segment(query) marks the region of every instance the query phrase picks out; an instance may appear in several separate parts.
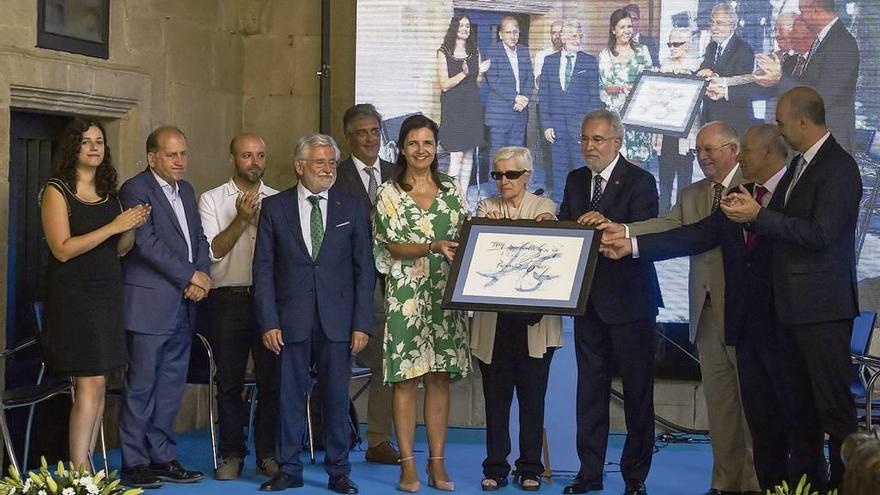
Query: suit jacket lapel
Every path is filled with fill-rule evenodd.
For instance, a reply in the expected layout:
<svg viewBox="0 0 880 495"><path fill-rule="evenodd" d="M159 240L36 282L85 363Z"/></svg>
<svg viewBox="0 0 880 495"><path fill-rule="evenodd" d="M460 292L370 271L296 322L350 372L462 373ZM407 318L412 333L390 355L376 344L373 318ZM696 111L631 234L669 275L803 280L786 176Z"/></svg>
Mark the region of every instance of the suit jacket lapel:
<svg viewBox="0 0 880 495"><path fill-rule="evenodd" d="M342 168L342 172L346 175L346 179L351 185L351 187L362 200L369 202L368 194L363 185L361 178L361 173L351 156L347 161L348 166Z"/></svg>
<svg viewBox="0 0 880 495"><path fill-rule="evenodd" d="M158 183L150 170L148 170L143 173L149 174L148 183L155 198L153 202L159 206L169 218L174 226L178 234L185 240L184 234L173 208L164 192L163 188Z"/></svg>
<svg viewBox="0 0 880 495"><path fill-rule="evenodd" d="M327 210L326 223L324 235L320 252L318 254L318 259L335 235L336 225L340 223L342 210L342 204L337 196L336 192L331 190L332 191L328 191L328 198L326 206Z"/></svg>
<svg viewBox="0 0 880 495"><path fill-rule="evenodd" d="M395 169L395 164L380 159L380 167L382 183L383 182L387 181L393 178Z"/></svg>
<svg viewBox="0 0 880 495"><path fill-rule="evenodd" d="M704 218L710 215L713 197L710 191L714 192L714 185L711 180L706 180L701 183L698 193L698 199L696 203L697 209L696 207L697 213L700 218Z"/></svg>
<svg viewBox="0 0 880 495"><path fill-rule="evenodd" d="M605 187L599 205L598 209L602 211L614 203L619 192L625 185L625 180L628 173L627 167L630 165L621 155L617 162ZM588 173L588 181L590 192L587 197L591 199L593 185L592 178L592 173Z"/></svg>
<svg viewBox="0 0 880 495"><path fill-rule="evenodd" d="M297 185L290 190L291 194L285 195L283 199L284 203L283 210L286 217L288 226L292 235L299 246L304 256L310 259L309 252L306 245L306 241L303 237L299 208Z"/></svg>

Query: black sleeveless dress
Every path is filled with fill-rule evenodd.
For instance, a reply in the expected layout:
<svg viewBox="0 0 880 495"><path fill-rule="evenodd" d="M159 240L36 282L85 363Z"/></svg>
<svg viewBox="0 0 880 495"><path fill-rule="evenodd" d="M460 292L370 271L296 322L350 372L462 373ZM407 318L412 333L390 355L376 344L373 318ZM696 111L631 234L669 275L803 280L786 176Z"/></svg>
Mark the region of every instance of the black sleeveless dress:
<svg viewBox="0 0 880 495"><path fill-rule="evenodd" d="M128 361L122 315L123 298L122 287L122 270L116 247L119 236L114 235L93 249L63 263L50 256L47 275L47 296L44 319L44 333L41 337L41 344L48 367L53 373L64 376L90 376L107 375L126 366ZM81 201L61 180L53 178L47 182L47 187L53 187L63 194L67 204L71 236L78 236L95 230L111 222L123 209L116 196L109 196L95 203Z"/></svg>
<svg viewBox="0 0 880 495"><path fill-rule="evenodd" d="M480 98L480 92L476 82L476 77L479 71L479 54L474 54L464 59L457 59L442 46L440 51L446 58L448 77L454 76L462 71L462 63L466 60L469 72L467 76L458 84L441 95L441 121L439 127L439 137L440 143L445 151L450 152L466 151L483 145L484 123L483 109Z"/></svg>

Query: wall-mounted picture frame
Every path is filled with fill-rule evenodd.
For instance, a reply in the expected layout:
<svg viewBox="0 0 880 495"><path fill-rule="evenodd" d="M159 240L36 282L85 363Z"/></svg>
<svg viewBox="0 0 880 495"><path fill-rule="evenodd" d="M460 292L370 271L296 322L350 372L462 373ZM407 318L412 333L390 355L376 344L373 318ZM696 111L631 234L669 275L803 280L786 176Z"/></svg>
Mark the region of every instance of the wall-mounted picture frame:
<svg viewBox="0 0 880 495"><path fill-rule="evenodd" d="M573 222L517 220L496 220L476 218L466 222L462 228L459 246L452 264L442 306L447 309L577 315L584 314L597 259L601 235L598 231Z"/></svg>
<svg viewBox="0 0 880 495"><path fill-rule="evenodd" d="M634 129L682 138L687 136L695 120L708 83L705 79L690 75L649 72L645 71L641 73L634 84L621 112L622 123L629 129Z"/></svg>
<svg viewBox="0 0 880 495"><path fill-rule="evenodd" d="M110 0L38 0L37 47L62 51L105 59L109 59L109 36Z"/></svg>

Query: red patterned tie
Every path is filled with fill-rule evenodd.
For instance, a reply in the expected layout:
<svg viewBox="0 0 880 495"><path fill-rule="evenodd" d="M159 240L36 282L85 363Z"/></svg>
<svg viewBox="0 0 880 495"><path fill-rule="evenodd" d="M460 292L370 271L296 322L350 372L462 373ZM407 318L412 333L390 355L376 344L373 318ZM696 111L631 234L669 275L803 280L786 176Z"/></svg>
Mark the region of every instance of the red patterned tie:
<svg viewBox="0 0 880 495"><path fill-rule="evenodd" d="M756 246L757 242L757 236L755 232L751 230L746 232L746 249L748 252L752 252ZM763 196L767 193L767 189L763 186L757 185L755 188L755 199L759 205L763 206Z"/></svg>

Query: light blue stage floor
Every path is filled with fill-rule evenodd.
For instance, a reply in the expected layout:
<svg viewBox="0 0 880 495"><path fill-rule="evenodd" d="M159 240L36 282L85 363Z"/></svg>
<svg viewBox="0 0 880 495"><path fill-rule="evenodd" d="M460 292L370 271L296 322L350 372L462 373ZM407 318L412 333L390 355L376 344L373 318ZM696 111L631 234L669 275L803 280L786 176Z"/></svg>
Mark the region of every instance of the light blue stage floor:
<svg viewBox="0 0 880 495"><path fill-rule="evenodd" d="M708 444L695 443L691 444L672 444L661 448L655 455L647 486L651 495L683 495L703 493L708 488L711 469L711 454ZM204 471L207 476L203 482L191 485L168 484L157 490L148 490L147 494L255 494L259 484L266 479L255 473L253 456L248 457L242 479L220 483L211 478L210 440L206 430L180 436L178 440L179 457L186 467ZM447 468L456 485L455 493L469 495L482 493L479 484L482 477L481 464L484 454L484 429L450 428L447 450ZM399 471L397 467L365 463L363 451L354 451L350 457L352 464L352 479L359 485L361 494L395 494ZM327 478L319 457L315 465L306 464L304 472L305 484L303 488L284 491L291 494L322 494L333 493L326 489ZM606 469L605 490L596 494L622 494L624 486L616 465L608 465ZM561 493L564 486L570 482L573 473L554 473L552 484L543 484L540 493ZM424 429L419 427L416 440L416 458L421 474L427 461L427 446ZM609 442L607 461L618 462L625 437L613 433ZM119 451L110 453L111 469L119 468ZM421 493L436 494L443 493L426 487L423 473ZM499 492L512 494L521 492L518 487L510 485Z"/></svg>

